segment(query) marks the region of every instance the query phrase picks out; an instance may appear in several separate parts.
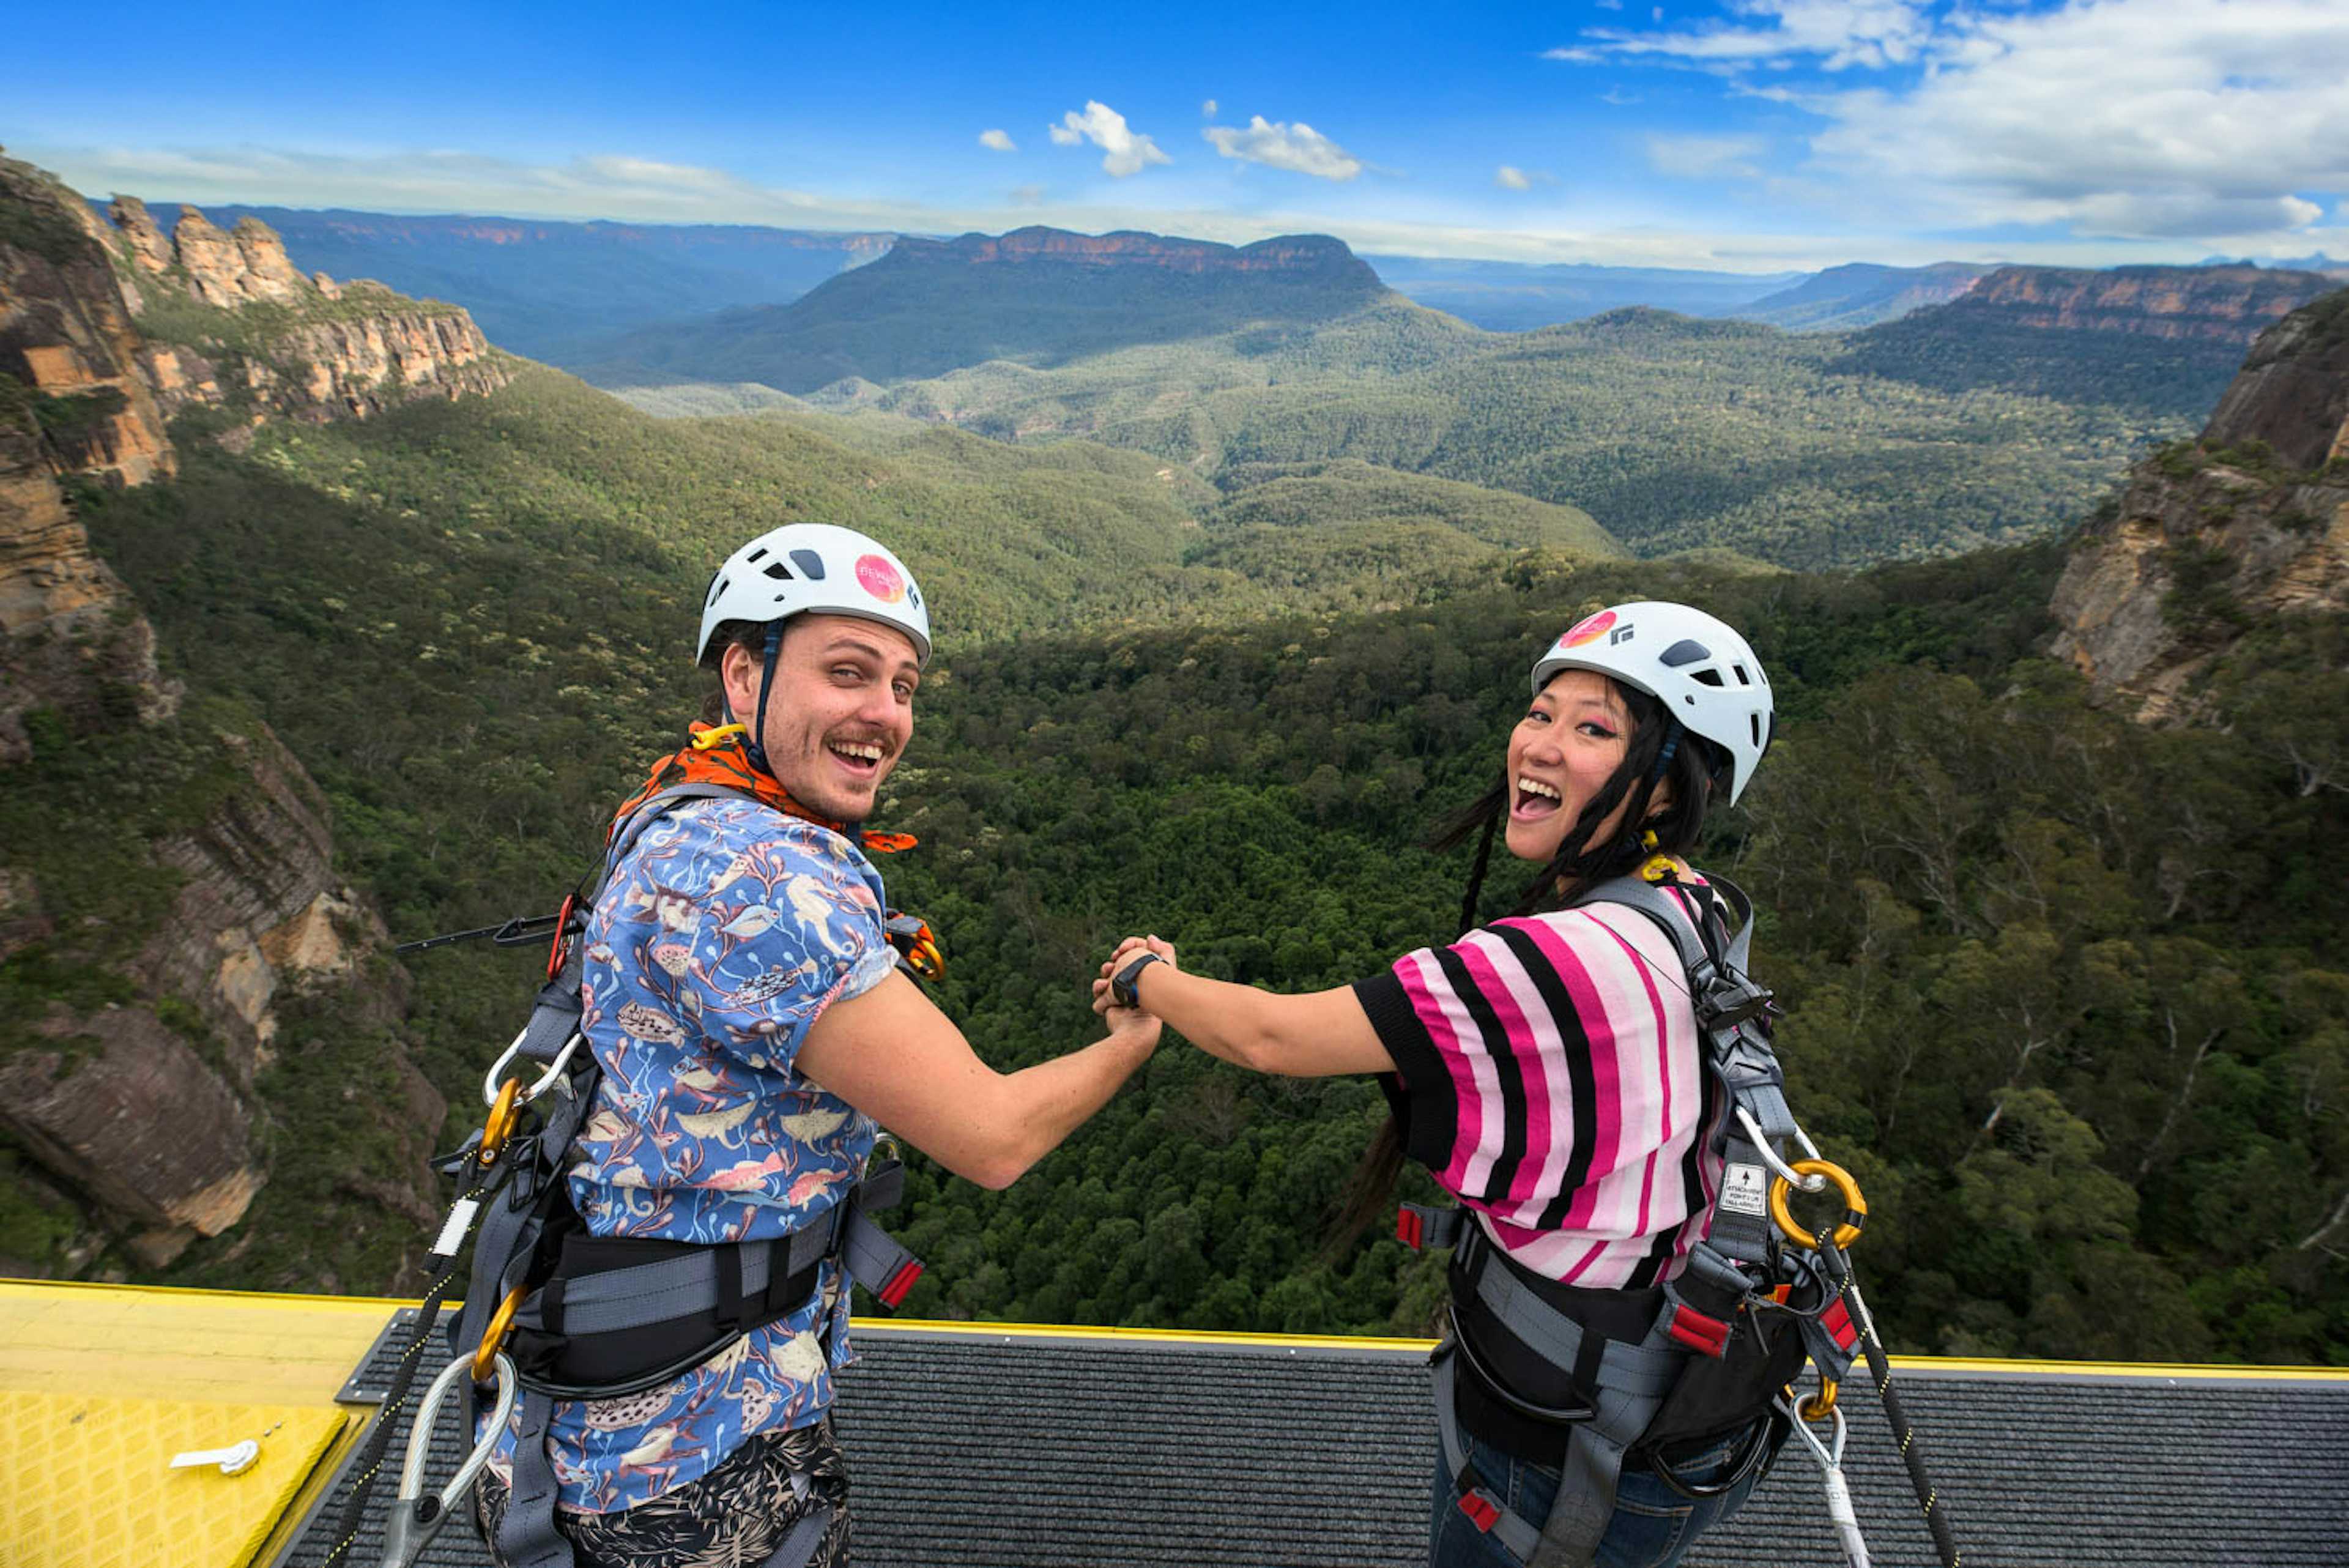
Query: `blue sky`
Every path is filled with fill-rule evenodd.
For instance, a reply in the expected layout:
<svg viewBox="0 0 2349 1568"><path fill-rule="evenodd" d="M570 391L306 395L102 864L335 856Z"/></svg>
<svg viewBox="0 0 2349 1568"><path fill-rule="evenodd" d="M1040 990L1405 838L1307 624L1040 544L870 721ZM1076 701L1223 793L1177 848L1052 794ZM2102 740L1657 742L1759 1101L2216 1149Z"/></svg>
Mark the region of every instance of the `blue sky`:
<svg viewBox="0 0 2349 1568"><path fill-rule="evenodd" d="M1572 0L1556 6L818 6L703 4L279 8L119 0L96 47L87 14L51 5L17 16L0 141L87 192L202 202L949 232L1046 223L1088 231L1133 226L1238 242L1289 231L1333 232L1365 251L1765 272L1845 261L2028 260L2090 264L2349 251L2349 0Z"/></svg>

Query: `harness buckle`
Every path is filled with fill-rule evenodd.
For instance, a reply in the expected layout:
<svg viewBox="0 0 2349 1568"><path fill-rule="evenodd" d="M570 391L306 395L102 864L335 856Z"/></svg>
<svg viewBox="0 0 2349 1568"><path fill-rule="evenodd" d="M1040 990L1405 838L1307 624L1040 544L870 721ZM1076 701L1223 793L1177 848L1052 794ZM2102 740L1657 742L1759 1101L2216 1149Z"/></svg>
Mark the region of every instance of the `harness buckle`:
<svg viewBox="0 0 2349 1568"><path fill-rule="evenodd" d="M1415 1251L1422 1250L1425 1231L1423 1220L1411 1206L1405 1205L1398 1209L1397 1226L1397 1238L1406 1246Z"/></svg>

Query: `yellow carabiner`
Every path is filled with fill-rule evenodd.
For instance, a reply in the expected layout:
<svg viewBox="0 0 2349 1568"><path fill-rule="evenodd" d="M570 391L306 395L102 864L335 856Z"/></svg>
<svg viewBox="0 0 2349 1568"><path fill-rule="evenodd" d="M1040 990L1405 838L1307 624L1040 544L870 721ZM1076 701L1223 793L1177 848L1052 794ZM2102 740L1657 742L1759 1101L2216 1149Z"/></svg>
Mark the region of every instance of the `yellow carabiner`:
<svg viewBox="0 0 2349 1568"><path fill-rule="evenodd" d="M1799 1175L1820 1175L1837 1188L1845 1204L1845 1216L1833 1233L1836 1247L1846 1250L1861 1235L1867 1212L1867 1204L1855 1179L1840 1167L1820 1158L1795 1161L1788 1168ZM1819 1244L1819 1236L1795 1222L1788 1203L1793 1186L1784 1176L1774 1176L1768 1193L1768 1211L1784 1236L1801 1249L1816 1249Z"/></svg>
<svg viewBox="0 0 2349 1568"><path fill-rule="evenodd" d="M692 749L698 752L706 752L748 735L747 725L738 722L715 726L701 730L692 735L690 742Z"/></svg>
<svg viewBox="0 0 2349 1568"><path fill-rule="evenodd" d="M505 1296L491 1316L472 1361L473 1380L478 1384L487 1384L495 1376L495 1363L511 1333L515 1314L525 1294L525 1288L518 1285Z"/></svg>
<svg viewBox="0 0 2349 1568"><path fill-rule="evenodd" d="M1837 1380L1821 1376L1819 1393L1798 1405L1798 1412L1806 1421L1819 1422L1829 1419L1834 1415L1839 1393L1839 1384Z"/></svg>
<svg viewBox="0 0 2349 1568"><path fill-rule="evenodd" d="M501 1086L496 1099L486 1119L477 1157L483 1166L495 1162L518 1122L521 1104L522 1079L509 1078Z"/></svg>

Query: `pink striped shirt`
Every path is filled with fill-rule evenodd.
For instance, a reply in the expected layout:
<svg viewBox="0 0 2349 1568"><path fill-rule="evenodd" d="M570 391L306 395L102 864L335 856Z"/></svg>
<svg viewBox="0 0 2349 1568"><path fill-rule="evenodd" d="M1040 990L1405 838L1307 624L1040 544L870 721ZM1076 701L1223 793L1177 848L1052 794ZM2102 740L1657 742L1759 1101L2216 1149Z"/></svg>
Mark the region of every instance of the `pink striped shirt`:
<svg viewBox="0 0 2349 1568"><path fill-rule="evenodd" d="M1448 947L1416 950L1356 990L1398 1069L1389 1093L1404 1125L1407 1149L1471 1210L1497 1246L1537 1274L1587 1288L1643 1288L1675 1277L1701 1231L1723 1171L1713 1144L1727 1108L1703 1062L1684 971L1671 940L1647 917L1620 906L1600 905L1496 922Z"/></svg>

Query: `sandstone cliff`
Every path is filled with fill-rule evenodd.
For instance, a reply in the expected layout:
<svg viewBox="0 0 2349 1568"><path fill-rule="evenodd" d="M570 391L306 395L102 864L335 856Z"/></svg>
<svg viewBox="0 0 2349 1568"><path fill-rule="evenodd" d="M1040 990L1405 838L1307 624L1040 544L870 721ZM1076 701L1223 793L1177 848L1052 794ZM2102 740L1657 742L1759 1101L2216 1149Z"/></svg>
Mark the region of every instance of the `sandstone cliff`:
<svg viewBox="0 0 2349 1568"><path fill-rule="evenodd" d="M2115 331L2167 338L2190 338L2245 344L2290 311L2338 286L2337 281L2318 274L2238 265L2197 267L2142 266L2094 270L2010 265L1987 274L1947 307L1953 317L1982 318L2030 327Z"/></svg>
<svg viewBox="0 0 2349 1568"><path fill-rule="evenodd" d="M423 390L451 396L502 378L461 314L400 299L380 310L364 285L337 299L292 268L266 228L244 223L227 234L187 213L168 238L139 202L119 200L109 225L76 195L28 166L0 159L0 772L15 830L0 847L0 1273L161 1268L193 1241L234 1228L268 1181L269 1075L287 1002L337 987L339 1013L388 1024L399 1016L402 984L379 923L335 873L324 799L267 727L219 703L190 704L157 674L153 632L122 583L97 556L72 505L76 485L133 487L170 481L178 465L164 418L191 403L227 403L253 418L359 415ZM388 1083L415 1127L398 1171L373 1173L373 1200L409 1219L429 1207L433 1186L421 1163L442 1112L437 1094L395 1050ZM141 330L158 324L212 331L201 350Z"/></svg>
<svg viewBox="0 0 2349 1568"><path fill-rule="evenodd" d="M2116 504L2083 529L2055 594L2056 652L2147 722L2194 717L2199 712L2195 684L2248 628L2275 616L2349 608L2349 290L2339 290L2297 310L2262 334L2199 441L2164 451L2138 465Z"/></svg>

